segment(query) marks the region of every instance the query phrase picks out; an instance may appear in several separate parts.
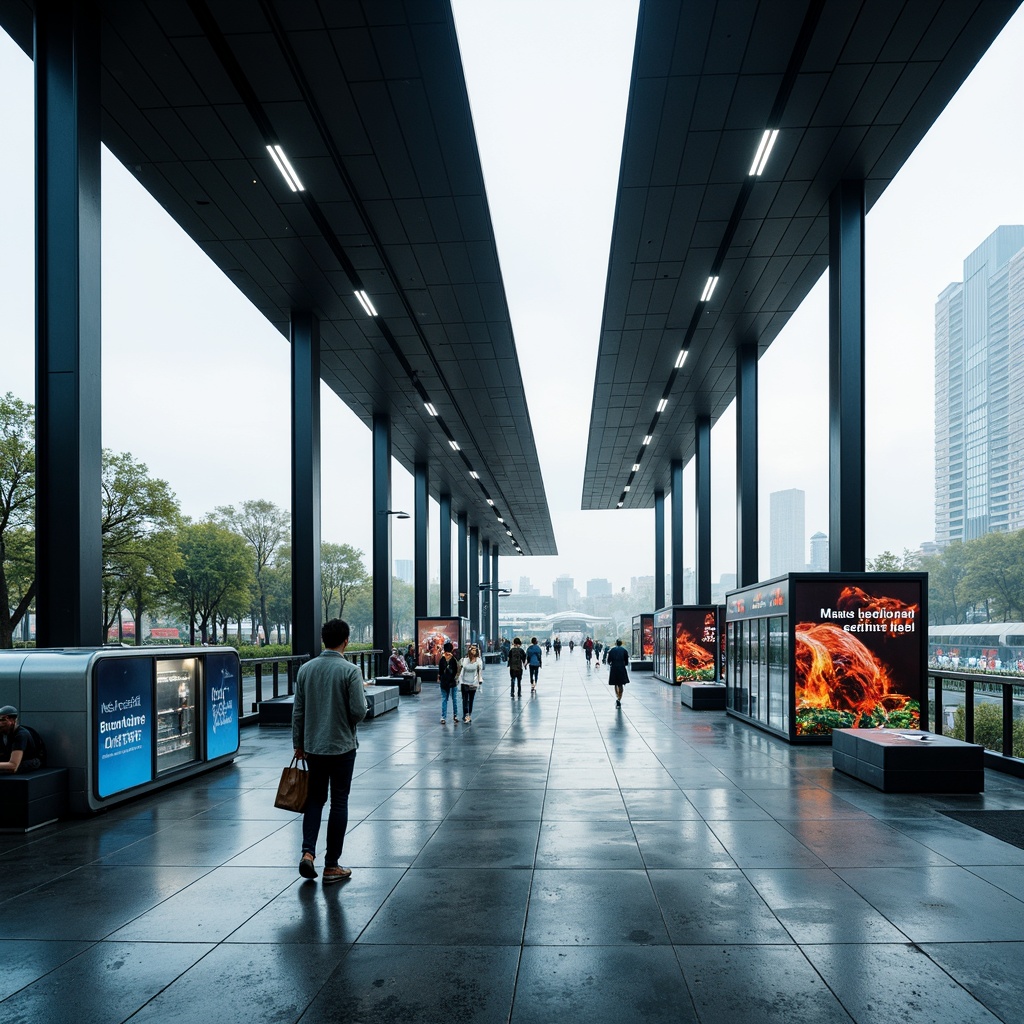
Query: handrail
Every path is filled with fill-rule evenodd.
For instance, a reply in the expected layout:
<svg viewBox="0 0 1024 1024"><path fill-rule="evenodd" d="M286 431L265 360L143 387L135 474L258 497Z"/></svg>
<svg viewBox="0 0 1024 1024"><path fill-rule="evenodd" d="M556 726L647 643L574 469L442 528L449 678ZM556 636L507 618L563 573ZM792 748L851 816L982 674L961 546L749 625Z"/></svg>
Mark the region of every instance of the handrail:
<svg viewBox="0 0 1024 1024"><path fill-rule="evenodd" d="M1001 708L1000 750L985 749L986 767L1024 777L1024 759L1013 754L1014 735L1014 688L1024 688L1024 678L1018 675L1001 675L988 672L967 672L928 668L927 675L932 684L931 689L935 733L942 736L944 728L943 685L949 683L962 683L964 692L964 741L972 743L976 742L975 701L976 684L996 688L995 692L1001 694L1000 702Z"/></svg>
<svg viewBox="0 0 1024 1024"><path fill-rule="evenodd" d="M241 716L240 720L241 724L253 723L258 721L257 709L259 704L265 700L263 689L263 670L266 665L272 665L272 700L284 695L293 696L295 680L299 667L309 659L309 655L284 655L241 659L243 677L247 675L247 668L254 668L255 682L255 694L250 714ZM381 670L384 660L384 651L375 649L370 650L346 651L344 657L358 667L365 682L383 674ZM281 693L281 664L285 665L286 689L285 694Z"/></svg>

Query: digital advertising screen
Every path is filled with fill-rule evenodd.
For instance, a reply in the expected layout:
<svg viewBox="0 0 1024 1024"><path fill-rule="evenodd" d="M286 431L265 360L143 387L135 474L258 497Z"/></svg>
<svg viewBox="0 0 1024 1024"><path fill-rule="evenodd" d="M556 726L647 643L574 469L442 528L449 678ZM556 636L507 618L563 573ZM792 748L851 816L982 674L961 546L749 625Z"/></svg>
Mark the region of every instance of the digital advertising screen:
<svg viewBox="0 0 1024 1024"><path fill-rule="evenodd" d="M153 659L143 658L104 658L97 661L94 670L95 698L93 719L96 757L96 784L98 797L107 797L150 781L153 777Z"/></svg>
<svg viewBox="0 0 1024 1024"><path fill-rule="evenodd" d="M457 617L443 618L418 619L416 624L417 628L417 663L421 666L434 666L439 663L445 642L452 642L455 656L460 658L460 619Z"/></svg>
<svg viewBox="0 0 1024 1024"><path fill-rule="evenodd" d="M675 608L674 613L674 668L676 683L696 681L711 682L717 678L716 661L719 654L718 625L716 611L710 608Z"/></svg>
<svg viewBox="0 0 1024 1024"><path fill-rule="evenodd" d="M206 756L208 760L237 751L239 744L239 713L240 703L239 682L240 666L236 654L204 654L204 669L206 724Z"/></svg>
<svg viewBox="0 0 1024 1024"><path fill-rule="evenodd" d="M654 613L634 616L632 623L633 641L632 658L645 661L653 660L655 647L654 622Z"/></svg>
<svg viewBox="0 0 1024 1024"><path fill-rule="evenodd" d="M829 735L834 728L920 728L926 667L924 637L928 636L924 603L927 577L909 574L907 579L888 577L839 578L826 576L791 580L790 591L792 621L796 735Z"/></svg>

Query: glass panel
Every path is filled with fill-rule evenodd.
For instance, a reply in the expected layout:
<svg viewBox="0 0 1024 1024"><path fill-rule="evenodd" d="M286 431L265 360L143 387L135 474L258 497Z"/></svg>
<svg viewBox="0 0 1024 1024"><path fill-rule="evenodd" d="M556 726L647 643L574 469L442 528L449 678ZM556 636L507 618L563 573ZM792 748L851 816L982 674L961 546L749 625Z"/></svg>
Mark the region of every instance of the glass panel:
<svg viewBox="0 0 1024 1024"><path fill-rule="evenodd" d="M157 660L156 665L157 744L157 774L196 760L198 756L195 707L197 694L197 660L193 658Z"/></svg>

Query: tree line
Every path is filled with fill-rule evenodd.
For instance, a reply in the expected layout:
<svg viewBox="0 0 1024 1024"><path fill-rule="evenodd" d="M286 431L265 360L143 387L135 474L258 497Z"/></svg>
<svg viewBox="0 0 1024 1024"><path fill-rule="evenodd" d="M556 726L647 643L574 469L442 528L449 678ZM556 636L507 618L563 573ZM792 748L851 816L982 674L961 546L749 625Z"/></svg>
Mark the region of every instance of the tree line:
<svg viewBox="0 0 1024 1024"><path fill-rule="evenodd" d="M192 643L226 637L229 623L249 619L254 634L258 622L267 640L274 629L290 643L291 601L290 514L270 501L255 499L233 506L219 506L199 522L184 515L168 482L150 476L148 468L128 453L102 452L101 503L103 636L107 636L127 609L136 624L135 643L142 643L143 614L185 622ZM0 648L12 648L16 630L32 609L35 592L35 430L33 406L8 393L0 399ZM347 544L325 543L321 546L322 610L325 618L355 611L354 629L365 635L372 627L372 588L361 550ZM396 610L406 619L411 618L411 588L395 580Z"/></svg>

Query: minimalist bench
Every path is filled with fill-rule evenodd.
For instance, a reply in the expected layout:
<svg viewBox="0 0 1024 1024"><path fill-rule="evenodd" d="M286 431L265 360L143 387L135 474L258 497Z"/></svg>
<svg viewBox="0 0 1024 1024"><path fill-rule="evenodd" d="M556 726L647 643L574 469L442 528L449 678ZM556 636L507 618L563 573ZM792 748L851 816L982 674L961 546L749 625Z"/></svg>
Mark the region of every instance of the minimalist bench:
<svg viewBox="0 0 1024 1024"><path fill-rule="evenodd" d="M681 691L681 703L694 710L726 710L726 688L724 684L689 682L684 681L679 684Z"/></svg>
<svg viewBox="0 0 1024 1024"><path fill-rule="evenodd" d="M364 687L368 706L367 719L378 717L387 712L398 708L400 694L398 686L386 685L371 685Z"/></svg>
<svg viewBox="0 0 1024 1024"><path fill-rule="evenodd" d="M904 729L836 729L832 731L833 768L886 792L917 793L975 793L984 791L984 747L935 734Z"/></svg>
<svg viewBox="0 0 1024 1024"><path fill-rule="evenodd" d="M631 672L649 672L653 673L654 665L653 660L632 659L630 665Z"/></svg>
<svg viewBox="0 0 1024 1024"><path fill-rule="evenodd" d="M500 664L502 661L501 652L488 652L484 654L484 660L485 664Z"/></svg>
<svg viewBox="0 0 1024 1024"><path fill-rule="evenodd" d="M44 768L34 772L0 776L0 832L26 832L55 821L68 811L68 768Z"/></svg>
<svg viewBox="0 0 1024 1024"><path fill-rule="evenodd" d="M437 683L438 679L438 670L436 666L417 666L415 672L421 683Z"/></svg>
<svg viewBox="0 0 1024 1024"><path fill-rule="evenodd" d="M400 695L404 696L411 695L415 695L421 693L421 685L419 677L414 674L410 676L390 676L376 677L374 681L374 686L384 686L389 685L398 687Z"/></svg>

